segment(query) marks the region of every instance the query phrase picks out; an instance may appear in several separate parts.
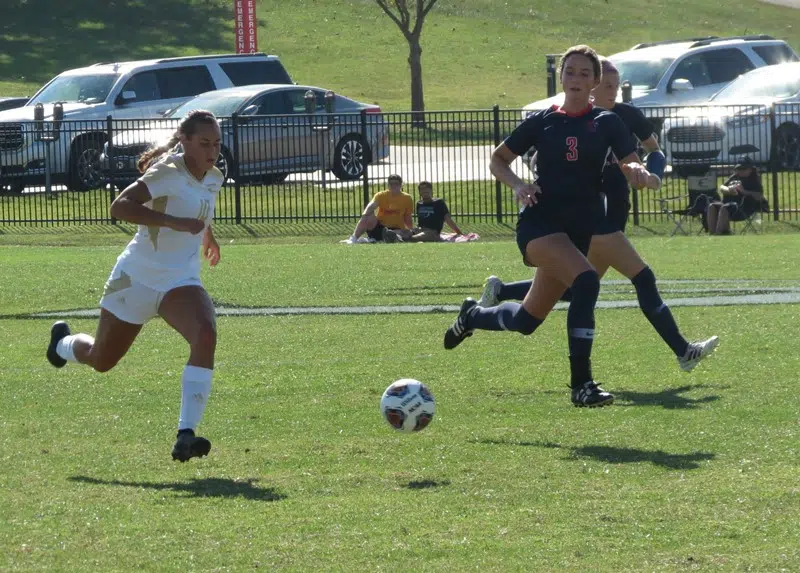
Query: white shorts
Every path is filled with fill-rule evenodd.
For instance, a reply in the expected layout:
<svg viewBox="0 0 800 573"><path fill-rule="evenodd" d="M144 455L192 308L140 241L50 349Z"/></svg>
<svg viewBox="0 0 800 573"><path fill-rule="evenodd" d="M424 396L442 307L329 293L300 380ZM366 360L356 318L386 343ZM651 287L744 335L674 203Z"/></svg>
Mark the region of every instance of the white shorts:
<svg viewBox="0 0 800 573"><path fill-rule="evenodd" d="M99 303L100 307L108 311L121 320L133 324L144 324L158 315L159 307L164 296L168 291L162 291L153 289L132 279L128 274L117 265L113 270L105 286L104 293ZM190 278L182 281L171 288L176 288L186 286L203 286L199 278Z"/></svg>

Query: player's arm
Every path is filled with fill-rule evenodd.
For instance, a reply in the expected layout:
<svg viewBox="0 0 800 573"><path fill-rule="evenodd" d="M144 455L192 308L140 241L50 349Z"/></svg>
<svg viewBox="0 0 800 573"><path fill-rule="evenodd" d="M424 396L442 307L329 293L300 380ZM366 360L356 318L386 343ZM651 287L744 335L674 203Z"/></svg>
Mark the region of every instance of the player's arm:
<svg viewBox="0 0 800 573"><path fill-rule="evenodd" d="M209 261L209 265L213 267L219 262L221 256L220 253L220 247L214 236L211 225L209 225L204 232L202 240L202 252L204 257Z"/></svg>
<svg viewBox="0 0 800 573"><path fill-rule="evenodd" d="M413 229L413 223L412 216L410 211L406 211L404 215L404 221L406 230L407 229Z"/></svg>
<svg viewBox="0 0 800 573"><path fill-rule="evenodd" d="M177 231L195 234L200 233L205 227L204 221L194 218L185 218L177 217L156 211L144 205L153 198L146 184L142 180L138 180L126 188L111 204L110 213L113 218L135 224L156 227L167 227Z"/></svg>
<svg viewBox="0 0 800 573"><path fill-rule="evenodd" d="M541 127L542 117L540 113L534 113L521 123L504 142L499 145L493 150L489 165L491 173L500 181L512 189L518 201L525 205L534 205L537 201L536 197L541 191L537 185L527 183L517 176L511 168L511 164L521 155L531 148L536 146L539 131Z"/></svg>
<svg viewBox="0 0 800 573"><path fill-rule="evenodd" d="M447 225L458 235L462 235L463 233L453 220L449 213L444 216L444 220Z"/></svg>
<svg viewBox="0 0 800 573"><path fill-rule="evenodd" d="M647 187L657 190L660 186L660 178L650 173L641 162L635 151L636 147L634 141L621 118L615 114L610 113L604 117L603 128L607 133L612 151L618 159L621 171L632 186L638 189Z"/></svg>

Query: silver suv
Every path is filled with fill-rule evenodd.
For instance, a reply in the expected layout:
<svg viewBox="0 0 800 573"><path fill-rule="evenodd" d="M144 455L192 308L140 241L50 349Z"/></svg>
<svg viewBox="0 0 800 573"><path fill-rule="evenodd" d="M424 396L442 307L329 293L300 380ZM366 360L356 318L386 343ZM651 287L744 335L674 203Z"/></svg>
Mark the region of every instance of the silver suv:
<svg viewBox="0 0 800 573"><path fill-rule="evenodd" d="M21 192L26 185L42 184L45 173L45 160L49 154L50 170L54 182L64 183L72 190L82 191L98 187L103 180L97 163L108 136L107 118L135 120L157 118L198 94L218 89L253 84L291 84L292 80L277 57L260 54L199 56L116 63L100 63L88 67L66 71L54 78L36 93L25 106L0 113L0 188L7 187L13 192ZM64 120L54 143L43 143L37 135L33 112L37 103L45 105L45 128L53 114L53 103L63 103Z"/></svg>
<svg viewBox="0 0 800 573"><path fill-rule="evenodd" d="M754 35L723 38L710 37L639 44L624 52L614 54L608 57L619 69L621 82L629 81L632 87L632 103L643 108L652 108L656 106L683 106L705 103L717 92L739 76L751 70L764 66L799 60L798 56L786 42L764 35ZM553 97L530 104L524 107L523 118L530 112L561 104L563 100L563 92ZM643 109L659 131L668 110Z"/></svg>

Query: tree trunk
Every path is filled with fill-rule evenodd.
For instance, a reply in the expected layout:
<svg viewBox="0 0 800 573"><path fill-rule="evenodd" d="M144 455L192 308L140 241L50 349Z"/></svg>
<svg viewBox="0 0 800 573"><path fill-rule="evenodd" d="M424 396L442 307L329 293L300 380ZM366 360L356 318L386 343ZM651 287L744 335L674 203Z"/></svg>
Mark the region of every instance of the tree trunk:
<svg viewBox="0 0 800 573"><path fill-rule="evenodd" d="M408 39L409 43L409 55L408 60L410 68L411 80L411 98L412 126L425 128L424 103L422 69L421 59L422 51L418 37L412 37Z"/></svg>

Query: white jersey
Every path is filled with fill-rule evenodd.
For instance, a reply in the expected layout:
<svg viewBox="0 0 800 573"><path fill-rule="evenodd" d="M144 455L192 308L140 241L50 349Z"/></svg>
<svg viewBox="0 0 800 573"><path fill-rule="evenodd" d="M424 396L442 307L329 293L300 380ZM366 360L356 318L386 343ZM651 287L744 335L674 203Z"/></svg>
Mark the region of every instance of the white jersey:
<svg viewBox="0 0 800 573"><path fill-rule="evenodd" d="M196 234L176 231L167 227L139 225L137 233L117 260L116 268L121 269L135 281L156 290L164 292L189 279L199 279L201 258L200 249L204 232ZM138 179L147 186L152 199L145 205L156 211L177 217L196 218L205 221L206 228L210 225L214 214L217 195L223 183L223 174L215 167L207 171L202 181L198 181L187 169L182 153L167 155L154 164Z"/></svg>

